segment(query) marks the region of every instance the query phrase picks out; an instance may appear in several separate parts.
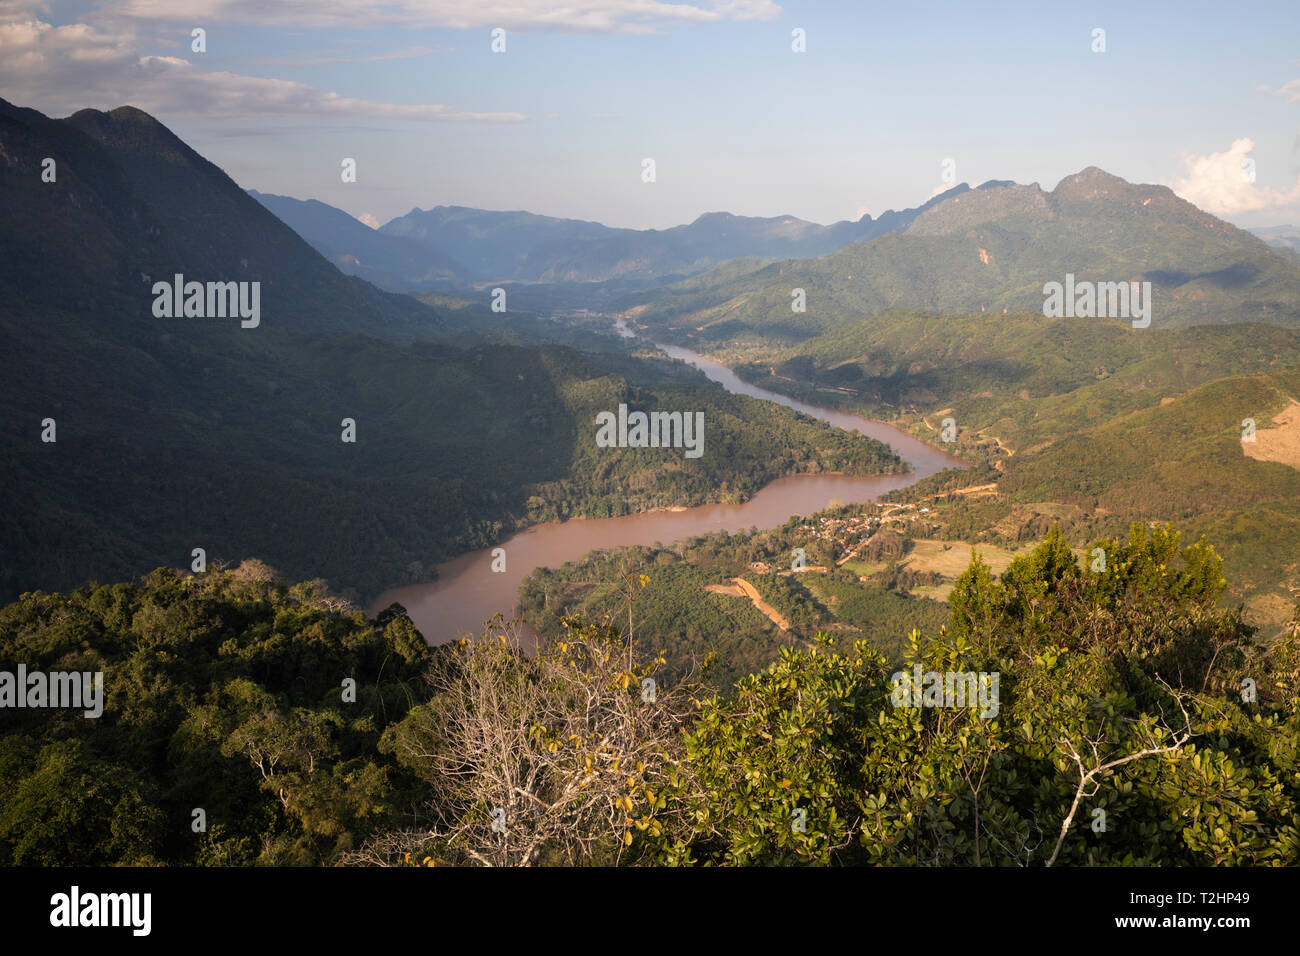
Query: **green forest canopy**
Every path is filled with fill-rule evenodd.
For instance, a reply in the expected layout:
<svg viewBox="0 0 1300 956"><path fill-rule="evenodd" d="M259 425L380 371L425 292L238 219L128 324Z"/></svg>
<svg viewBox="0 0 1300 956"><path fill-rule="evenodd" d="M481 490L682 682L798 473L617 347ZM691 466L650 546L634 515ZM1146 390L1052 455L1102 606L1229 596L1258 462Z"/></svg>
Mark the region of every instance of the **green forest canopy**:
<svg viewBox="0 0 1300 956"><path fill-rule="evenodd" d="M1300 696L1300 611L1283 639L1262 647L1237 610L1217 605L1226 585L1219 556L1204 539L1184 547L1173 529L1135 524L1127 539L1094 542L1108 555L1104 572L1080 566L1058 528L998 577L975 558L951 595L952 620L936 632L911 634L902 667L1000 674L997 717L967 707L894 707L890 661L869 646L785 648L770 666L711 696L668 681L648 692L665 656L638 655L615 626L570 618L564 636L527 658L511 645L503 621L489 622L481 638L429 651L399 606L371 621L309 583L285 586L260 562L192 577L161 569L141 580L60 594L30 593L0 612L0 661L6 667L104 671L109 705L98 721L60 710L8 710L0 751L0 860L7 864L276 864L517 862L763 864L1291 865L1300 851ZM498 695L481 733L510 744L485 757L465 751L464 717L486 687ZM490 826L496 807L508 807L508 842ZM448 758L467 770L449 787ZM195 832L196 808L205 810L206 832ZM517 781L511 793L493 792L502 778ZM628 584L648 588L654 568Z"/></svg>

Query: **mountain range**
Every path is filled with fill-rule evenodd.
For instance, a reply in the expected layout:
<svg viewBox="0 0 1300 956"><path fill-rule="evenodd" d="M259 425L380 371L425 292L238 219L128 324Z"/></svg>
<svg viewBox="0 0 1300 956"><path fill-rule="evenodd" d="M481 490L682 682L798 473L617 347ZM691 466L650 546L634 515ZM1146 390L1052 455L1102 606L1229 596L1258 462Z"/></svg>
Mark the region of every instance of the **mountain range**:
<svg viewBox="0 0 1300 956"><path fill-rule="evenodd" d="M1162 327L1257 321L1300 324L1300 261L1285 257L1257 237L1196 208L1164 186L1133 184L1090 166L1045 192L1037 185L1002 185L941 199L912 220L905 229L814 259L775 261L739 274L720 269L615 301L614 306L630 312L648 334L706 349L723 349L752 359L896 307L963 314L1043 313L1047 282L1152 283L1152 325ZM804 312L795 310L795 289L803 289Z"/></svg>
<svg viewBox="0 0 1300 956"><path fill-rule="evenodd" d="M1051 191L998 179L973 189L964 182L914 208L822 226L789 216L760 218L708 212L689 224L665 230L614 229L595 222L449 206L414 210L374 230L323 202L249 192L343 271L395 291L479 294L470 288L500 283L516 305L545 312L587 308L631 312L646 332L692 346L756 349L783 347L892 307L950 313L998 313L1042 310L1047 282L1151 282L1155 323L1171 327L1244 321L1295 322L1300 315L1300 256L1293 250L1294 227L1244 231L1201 211L1163 186L1128 183L1093 166L1063 180ZM790 310L795 288L805 289L806 313Z"/></svg>
<svg viewBox="0 0 1300 956"><path fill-rule="evenodd" d="M908 227L920 215L944 200L973 191L963 183L915 208L821 226L792 216L761 218L710 211L691 223L663 230L638 230L609 227L595 222L549 217L521 211L491 211L459 206L439 206L426 210L416 209L373 230L342 211L316 201L249 192L346 273L359 275L395 291L426 291L458 283L513 282L569 283L693 275L737 258L813 258ZM1007 183L989 182L978 189L993 188Z"/></svg>
<svg viewBox="0 0 1300 956"><path fill-rule="evenodd" d="M649 336L706 350L768 387L895 421L926 438L943 411L961 420L963 453L1000 464L992 523L1044 502L1071 502L1082 531L1161 509L1181 518L1205 490L1197 476L1221 470L1219 504L1196 519L1234 547L1239 579L1261 588L1296 526L1291 465L1242 459L1230 440L1234 420L1270 421L1293 395L1300 307L1300 263L1156 186L1128 183L1091 166L1050 190L999 182L950 190L914 210L830 226L710 214L675 230L637 232L572 220L448 207L413 212L376 231L326 204L246 192L147 114L129 107L56 119L0 101L0 398L10 413L0 425L6 491L26 505L0 517L0 588L6 594L183 562L198 545L214 555L261 556L296 576L323 575L363 594L428 575L433 564L530 522L716 500L720 486L742 496L811 460L889 468L878 445L844 445L827 430L762 403L725 397L692 373L632 354L610 337L519 311L514 289L535 288L550 306L611 300ZM599 467L584 421L630 398L715 410L737 458L646 468L618 449ZM1152 282L1154 323L1148 331L1110 320L1042 319L1042 285L1070 272L1082 280ZM254 331L231 319L160 319L154 312L153 284L178 274L197 281L259 282L263 321ZM1173 436L1180 428L1205 440L1169 444L1163 457L1107 466L1106 447L1123 448L1132 429ZM511 311L495 314L471 285L488 275L510 275ZM1071 437L1088 422L1093 478L1067 479ZM413 299L363 279L447 288ZM339 442L342 419L354 419L366 441L357 449ZM699 268L720 263L679 281L655 270ZM57 422L57 442L40 440L45 420ZM804 289L807 312L791 309L794 289ZM1232 389L1257 398L1226 407Z"/></svg>

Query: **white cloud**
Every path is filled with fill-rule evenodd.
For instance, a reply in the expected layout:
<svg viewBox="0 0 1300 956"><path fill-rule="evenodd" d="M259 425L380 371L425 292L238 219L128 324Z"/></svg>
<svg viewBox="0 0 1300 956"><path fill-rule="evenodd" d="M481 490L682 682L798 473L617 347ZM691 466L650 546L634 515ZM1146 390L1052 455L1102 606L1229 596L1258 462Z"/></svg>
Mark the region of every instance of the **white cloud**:
<svg viewBox="0 0 1300 956"><path fill-rule="evenodd" d="M1218 216L1228 216L1268 209L1278 209L1300 203L1300 179L1292 189L1276 189L1259 186L1248 173L1253 162L1249 155L1254 149L1254 142L1246 137L1234 141L1227 151L1203 157L1185 153L1181 160L1185 176L1165 182L1177 195L1204 210Z"/></svg>
<svg viewBox="0 0 1300 956"><path fill-rule="evenodd" d="M162 116L191 115L207 118L289 117L337 120L390 119L421 121L511 122L526 119L523 114L508 112L471 112L440 104L392 104L342 96L304 83L225 72L207 72L184 58L137 55L132 34L106 32L84 23L56 26L31 17L25 19L4 15L0 17L0 95L23 106L33 106L48 113L65 113L89 106L108 108L129 104Z"/></svg>
<svg viewBox="0 0 1300 956"><path fill-rule="evenodd" d="M382 223L380 219L374 215L369 213L364 213L354 218L373 229L378 229Z"/></svg>
<svg viewBox="0 0 1300 956"><path fill-rule="evenodd" d="M1300 104L1300 79L1289 82L1276 89L1263 85L1257 87L1258 90L1272 94L1282 96L1287 99L1290 103Z"/></svg>
<svg viewBox="0 0 1300 956"><path fill-rule="evenodd" d="M112 14L148 20L193 23L235 23L298 28L360 28L368 26L469 29L502 27L508 30L610 33L645 33L672 26L713 23L729 20L771 20L783 11L773 0L706 0L694 3L671 3L660 0L572 0L562 4L551 0L338 0L111 0L101 8Z"/></svg>

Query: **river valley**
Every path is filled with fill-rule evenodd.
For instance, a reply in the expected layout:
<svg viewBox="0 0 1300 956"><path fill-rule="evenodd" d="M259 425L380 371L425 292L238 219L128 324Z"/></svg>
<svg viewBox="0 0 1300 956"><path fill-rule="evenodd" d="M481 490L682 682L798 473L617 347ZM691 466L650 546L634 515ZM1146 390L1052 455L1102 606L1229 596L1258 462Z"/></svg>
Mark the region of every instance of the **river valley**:
<svg viewBox="0 0 1300 956"><path fill-rule="evenodd" d="M713 504L600 519L577 519L534 526L504 539L497 547L505 549L506 570L493 572L493 547L470 552L439 565L436 581L392 589L379 596L370 610L373 615L394 601L402 604L429 644L440 644L479 631L483 622L499 612L512 614L520 583L538 567L558 567L595 550L669 542L716 531L776 527L795 515L807 515L825 508L834 498L846 504L866 502L950 467L965 467L967 463L886 424L828 408L807 404L743 381L727 367L682 347L657 345L662 351L695 367L729 391L777 403L886 443L913 468L908 473L859 477L832 474L787 476L771 482L743 504Z"/></svg>

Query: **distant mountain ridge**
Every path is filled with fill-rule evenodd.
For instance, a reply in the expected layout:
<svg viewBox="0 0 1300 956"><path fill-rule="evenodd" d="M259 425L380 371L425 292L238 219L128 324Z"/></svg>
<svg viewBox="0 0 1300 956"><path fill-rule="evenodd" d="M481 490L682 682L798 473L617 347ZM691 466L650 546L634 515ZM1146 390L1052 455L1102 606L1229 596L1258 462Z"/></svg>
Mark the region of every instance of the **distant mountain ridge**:
<svg viewBox="0 0 1300 956"><path fill-rule="evenodd" d="M1292 261L1300 262L1300 226L1294 225L1282 225L1271 227L1257 227L1246 230L1259 237L1280 254Z"/></svg>
<svg viewBox="0 0 1300 956"><path fill-rule="evenodd" d="M493 211L461 206L437 206L427 210L414 209L373 231L346 213L317 201L249 192L346 273L361 276L393 291L424 291L472 282L585 282L695 275L737 258L809 258L825 255L849 245L907 229L919 215L955 196L1007 184L995 180L974 189L964 182L914 208L821 225L790 216L751 217L722 212L706 212L690 223L662 230L640 230L610 227L597 222L544 216L524 211Z"/></svg>
<svg viewBox="0 0 1300 956"><path fill-rule="evenodd" d="M371 228L342 210L315 200L299 200L288 197L262 193L249 189L248 193L344 273L360 277L390 291L400 292L417 291L447 283L462 284L470 280L468 273L447 254L433 245L405 237L385 234Z"/></svg>

